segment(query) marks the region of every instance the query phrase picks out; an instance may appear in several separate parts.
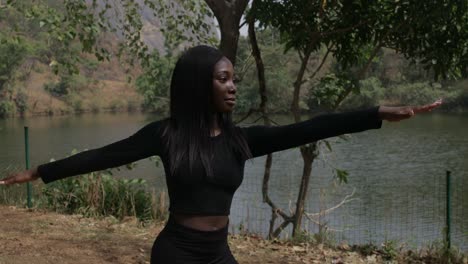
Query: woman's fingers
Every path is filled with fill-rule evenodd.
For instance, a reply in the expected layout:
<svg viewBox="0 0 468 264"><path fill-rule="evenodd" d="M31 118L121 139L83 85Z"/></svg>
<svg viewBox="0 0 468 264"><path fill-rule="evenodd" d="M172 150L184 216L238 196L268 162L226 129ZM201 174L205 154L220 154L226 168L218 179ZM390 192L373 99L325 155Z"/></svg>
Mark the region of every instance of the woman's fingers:
<svg viewBox="0 0 468 264"><path fill-rule="evenodd" d="M410 118L419 113L429 112L442 104L442 100L440 99L433 103L421 106L409 107L411 106L397 107L391 107L381 106L379 109L379 115L381 119L386 121L395 122Z"/></svg>
<svg viewBox="0 0 468 264"><path fill-rule="evenodd" d="M419 113L428 112L434 109L435 108L439 107L442 103L442 99L440 99L434 102L434 103L422 106L414 107L413 108L414 113Z"/></svg>
<svg viewBox="0 0 468 264"><path fill-rule="evenodd" d="M39 177L37 173L37 169L36 168L24 171L14 174L10 175L5 178L0 180L0 185L9 185L19 183L23 183L35 180Z"/></svg>
<svg viewBox="0 0 468 264"><path fill-rule="evenodd" d="M11 175L13 176L9 176L1 180L0 181L0 185L8 185L12 184L17 183L16 180L15 175Z"/></svg>

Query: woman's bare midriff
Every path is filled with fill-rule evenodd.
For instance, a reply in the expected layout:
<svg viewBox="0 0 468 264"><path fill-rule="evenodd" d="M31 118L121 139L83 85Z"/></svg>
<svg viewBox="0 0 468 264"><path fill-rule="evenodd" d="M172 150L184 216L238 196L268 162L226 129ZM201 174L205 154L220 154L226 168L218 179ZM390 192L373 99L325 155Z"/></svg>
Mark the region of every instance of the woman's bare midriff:
<svg viewBox="0 0 468 264"><path fill-rule="evenodd" d="M228 216L214 216L192 215L188 215L176 213L172 213L172 215L176 221L178 223L184 226L194 229L204 231L215 231L224 228L228 223Z"/></svg>

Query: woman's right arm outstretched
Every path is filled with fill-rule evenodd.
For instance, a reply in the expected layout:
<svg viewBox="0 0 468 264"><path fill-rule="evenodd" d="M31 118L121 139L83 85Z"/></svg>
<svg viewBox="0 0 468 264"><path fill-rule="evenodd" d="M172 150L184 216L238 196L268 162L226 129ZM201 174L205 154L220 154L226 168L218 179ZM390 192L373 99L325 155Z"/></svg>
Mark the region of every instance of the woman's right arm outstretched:
<svg viewBox="0 0 468 264"><path fill-rule="evenodd" d="M124 165L135 161L155 155L159 155L162 150L160 134L159 132L161 121L157 121L147 125L128 138L118 141L100 148L84 151L69 157L52 162L43 164L37 167L11 175L0 181L0 184L6 185L31 181L41 178L46 183L72 176Z"/></svg>

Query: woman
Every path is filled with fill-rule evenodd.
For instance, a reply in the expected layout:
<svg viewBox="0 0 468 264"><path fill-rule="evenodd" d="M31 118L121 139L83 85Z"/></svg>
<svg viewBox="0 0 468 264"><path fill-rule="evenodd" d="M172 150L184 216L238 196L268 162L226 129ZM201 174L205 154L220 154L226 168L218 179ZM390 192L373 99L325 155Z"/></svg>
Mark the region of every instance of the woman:
<svg viewBox="0 0 468 264"><path fill-rule="evenodd" d="M409 118L418 113L429 111L440 105L441 101L419 107L375 107L365 110L335 114L322 115L300 123L277 127L255 126L241 128L234 125L231 120L231 113L235 105L236 91L233 64L216 49L206 46L197 46L186 51L177 62L172 78L170 94L171 98L169 118L148 124L130 137L103 147L79 153L64 159L41 165L33 169L21 172L3 179L0 184L10 184L27 182L41 178L45 183L71 176L122 165L154 155L159 155L164 165L170 202L170 214L168 222L155 241L152 249L151 263L237 263L231 253L227 243L229 212L233 195L242 182L244 165L247 159L298 146L310 142L347 133L351 133L380 128L383 120L397 121Z"/></svg>

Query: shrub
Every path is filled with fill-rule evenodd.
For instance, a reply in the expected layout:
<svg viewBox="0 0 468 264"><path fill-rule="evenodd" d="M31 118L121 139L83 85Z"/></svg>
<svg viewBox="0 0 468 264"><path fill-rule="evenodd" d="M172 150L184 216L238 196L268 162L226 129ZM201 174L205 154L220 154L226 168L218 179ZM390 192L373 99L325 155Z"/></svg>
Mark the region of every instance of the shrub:
<svg viewBox="0 0 468 264"><path fill-rule="evenodd" d="M447 97L448 92L443 90L439 84L432 84L428 82L420 82L416 83L413 83L397 85L398 86L389 87L386 92L386 98L394 101L398 102L403 105L418 105L426 104L429 102L433 102L435 99L440 98Z"/></svg>
<svg viewBox="0 0 468 264"><path fill-rule="evenodd" d="M72 177L60 180L49 184L43 188L43 198L47 207L59 212L72 214L77 213L90 217L105 216L112 216L121 220L126 216L132 216L136 217L141 221L146 221L158 218L160 219L165 218L165 213L157 203L164 202L164 198L155 199L155 195L146 190L146 181L142 179L118 179L112 176L111 169L98 172L94 172L78 177Z"/></svg>
<svg viewBox="0 0 468 264"><path fill-rule="evenodd" d="M24 91L19 91L16 95L15 102L17 111L22 114L24 114L28 108L27 104L28 96Z"/></svg>
<svg viewBox="0 0 468 264"><path fill-rule="evenodd" d="M348 77L332 74L328 74L320 79L318 84L310 90L309 99L308 97L307 104L310 109L333 109L337 102L344 92L350 89L354 92L357 88L356 82L347 78Z"/></svg>
<svg viewBox="0 0 468 264"><path fill-rule="evenodd" d="M360 81L360 85L358 90L353 94L349 96L344 101L342 106L346 109L351 108L355 108L370 107L379 104L384 98L385 93L385 89L379 79L374 77L372 77L365 80Z"/></svg>
<svg viewBox="0 0 468 264"><path fill-rule="evenodd" d="M14 115L16 111L16 108L14 102L3 100L1 101L0 102L0 118L3 118Z"/></svg>
<svg viewBox="0 0 468 264"><path fill-rule="evenodd" d="M49 82L44 85L44 89L52 95L58 97L62 97L69 94L73 91L77 91L81 88L89 86L89 80L85 77L81 75L73 75L63 74L58 82Z"/></svg>
<svg viewBox="0 0 468 264"><path fill-rule="evenodd" d="M62 80L58 81L60 82L51 82L44 84L44 90L45 90L53 96L60 97L68 94L69 90L69 86L68 83Z"/></svg>

